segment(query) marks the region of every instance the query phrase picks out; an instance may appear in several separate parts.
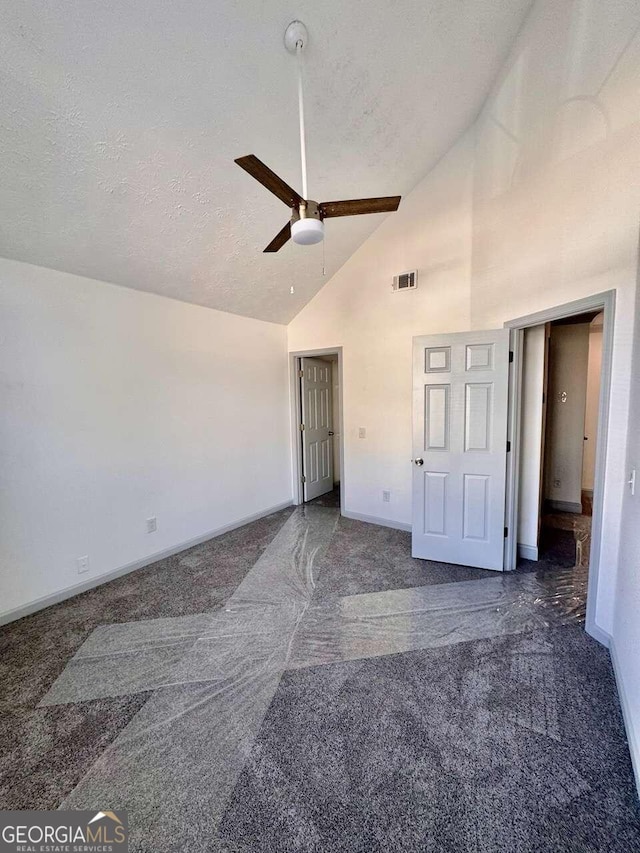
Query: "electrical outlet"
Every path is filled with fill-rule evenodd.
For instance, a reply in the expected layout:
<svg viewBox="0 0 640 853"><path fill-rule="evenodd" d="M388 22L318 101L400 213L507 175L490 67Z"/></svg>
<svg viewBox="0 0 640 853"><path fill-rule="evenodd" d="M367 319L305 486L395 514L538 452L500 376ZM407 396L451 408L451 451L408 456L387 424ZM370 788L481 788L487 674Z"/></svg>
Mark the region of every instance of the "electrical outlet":
<svg viewBox="0 0 640 853"><path fill-rule="evenodd" d="M77 568L78 574L82 574L89 571L89 555L85 555L77 558Z"/></svg>
<svg viewBox="0 0 640 853"><path fill-rule="evenodd" d="M156 532L157 528L157 519L155 516L146 519L146 532L151 533Z"/></svg>
<svg viewBox="0 0 640 853"><path fill-rule="evenodd" d="M561 487L561 480L557 478L553 480L553 487L557 489Z"/></svg>
<svg viewBox="0 0 640 853"><path fill-rule="evenodd" d="M366 428L362 427L360 427L359 430L359 439L365 439L366 437Z"/></svg>
<svg viewBox="0 0 640 853"><path fill-rule="evenodd" d="M382 494L382 498L383 502L390 502L391 498L391 492L388 490L383 490Z"/></svg>

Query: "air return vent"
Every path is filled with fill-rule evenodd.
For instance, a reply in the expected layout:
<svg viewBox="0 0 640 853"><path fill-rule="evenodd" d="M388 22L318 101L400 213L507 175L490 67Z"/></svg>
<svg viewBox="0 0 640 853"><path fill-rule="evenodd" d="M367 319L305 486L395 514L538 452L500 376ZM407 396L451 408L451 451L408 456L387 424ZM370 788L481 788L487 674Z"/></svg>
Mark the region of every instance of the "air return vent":
<svg viewBox="0 0 640 853"><path fill-rule="evenodd" d="M414 270L401 273L393 278L393 291L402 291L416 289L417 285L417 270Z"/></svg>

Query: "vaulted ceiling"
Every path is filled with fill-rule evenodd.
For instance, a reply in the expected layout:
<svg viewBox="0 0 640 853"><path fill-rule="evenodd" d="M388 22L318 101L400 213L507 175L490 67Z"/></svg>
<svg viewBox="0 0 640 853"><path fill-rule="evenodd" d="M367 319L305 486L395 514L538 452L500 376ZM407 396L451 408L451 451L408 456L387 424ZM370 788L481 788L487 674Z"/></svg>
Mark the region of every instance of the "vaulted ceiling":
<svg viewBox="0 0 640 853"><path fill-rule="evenodd" d="M380 223L385 214L333 220L327 222L323 278L323 246L301 247L290 242L277 254L262 255L262 249L288 219L288 209L234 164L233 158L253 152L297 189L301 189L298 141L295 60L283 47L283 31L293 18L303 19L311 35L305 59L309 195L318 200L407 193L474 119L530 5L530 0L268 0L90 0L18 0L4 6L0 40L3 108L0 117L0 255L269 321L288 322Z"/></svg>

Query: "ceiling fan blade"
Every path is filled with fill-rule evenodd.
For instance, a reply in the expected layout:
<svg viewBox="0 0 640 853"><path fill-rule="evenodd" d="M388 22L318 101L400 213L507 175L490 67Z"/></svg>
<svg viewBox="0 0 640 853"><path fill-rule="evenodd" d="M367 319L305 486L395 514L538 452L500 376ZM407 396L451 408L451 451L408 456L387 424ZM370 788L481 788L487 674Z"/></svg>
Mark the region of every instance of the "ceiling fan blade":
<svg viewBox="0 0 640 853"><path fill-rule="evenodd" d="M235 162L289 207L297 207L303 200L301 196L293 189L289 186L274 172L257 158L253 155L248 155L236 159Z"/></svg>
<svg viewBox="0 0 640 853"><path fill-rule="evenodd" d="M319 205L320 213L323 218L386 212L391 212L397 210L402 196L394 196L392 197L384 197L350 200L323 202Z"/></svg>
<svg viewBox="0 0 640 853"><path fill-rule="evenodd" d="M289 221L287 223L270 243L263 251L264 253L276 252L291 238L291 225Z"/></svg>

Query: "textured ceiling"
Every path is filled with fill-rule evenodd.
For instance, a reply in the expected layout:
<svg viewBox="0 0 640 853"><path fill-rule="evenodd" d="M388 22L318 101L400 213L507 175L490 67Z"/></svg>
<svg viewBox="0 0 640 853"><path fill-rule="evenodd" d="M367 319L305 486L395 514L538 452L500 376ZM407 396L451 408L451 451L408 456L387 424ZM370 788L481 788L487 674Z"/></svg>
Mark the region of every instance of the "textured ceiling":
<svg viewBox="0 0 640 853"><path fill-rule="evenodd" d="M284 28L296 16L306 21L311 41L305 54L310 196L318 201L408 192L476 115L529 6L531 0L313 0L171 0L16 0L4 6L0 34L1 101L0 124L0 255L275 322L288 322L379 224L384 215L332 220L326 224L326 277L322 275L323 248L287 245L276 255L260 252L287 220L288 210L232 162L234 158L252 152L300 190L295 61L282 45Z"/></svg>

